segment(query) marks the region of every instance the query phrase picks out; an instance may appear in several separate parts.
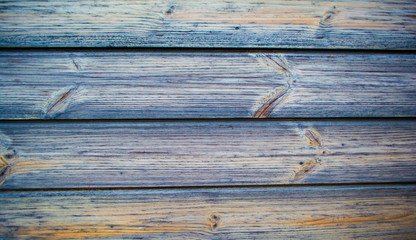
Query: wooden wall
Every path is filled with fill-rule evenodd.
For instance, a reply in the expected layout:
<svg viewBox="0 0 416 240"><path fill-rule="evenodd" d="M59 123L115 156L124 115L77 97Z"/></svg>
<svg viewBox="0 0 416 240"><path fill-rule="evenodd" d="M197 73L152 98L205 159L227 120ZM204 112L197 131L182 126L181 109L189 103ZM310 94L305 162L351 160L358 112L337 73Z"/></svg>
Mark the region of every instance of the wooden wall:
<svg viewBox="0 0 416 240"><path fill-rule="evenodd" d="M416 239L416 3L408 0L388 1L353 0L337 1L168 0L132 1L125 0L39 1L0 1L0 239L335 239Z"/></svg>

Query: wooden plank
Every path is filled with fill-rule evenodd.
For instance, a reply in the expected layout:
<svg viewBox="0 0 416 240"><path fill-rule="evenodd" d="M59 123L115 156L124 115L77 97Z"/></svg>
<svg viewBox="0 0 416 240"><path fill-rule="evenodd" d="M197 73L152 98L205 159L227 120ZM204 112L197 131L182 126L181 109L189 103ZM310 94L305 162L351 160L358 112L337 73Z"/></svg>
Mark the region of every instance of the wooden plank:
<svg viewBox="0 0 416 240"><path fill-rule="evenodd" d="M64 188L190 186L238 185L320 183L416 182L416 121L233 121L153 121L149 122L35 122L0 123L3 166L0 180L4 181L1 188L6 189L39 188Z"/></svg>
<svg viewBox="0 0 416 240"><path fill-rule="evenodd" d="M269 117L281 118L302 117L365 117L416 116L416 54L360 54L342 53L254 52L250 53L238 52L156 52L110 51L93 52L87 51L68 52L62 51L2 51L0 55L0 119L36 119L49 118L72 119L108 119L207 118L236 118Z"/></svg>
<svg viewBox="0 0 416 240"><path fill-rule="evenodd" d="M234 47L289 48L319 48L332 49L336 48L361 49L416 49L416 43L416 4L411 0L387 1L356 0L342 1L296 1L274 0L257 1L245 0L216 0L212 1L194 0L175 1L147 0L131 1L127 0L115 1L67 1L63 0L47 1L23 0L25 1L1 1L0 6L0 47Z"/></svg>
<svg viewBox="0 0 416 240"><path fill-rule="evenodd" d="M416 235L416 186L389 186L320 187L207 189L193 189L94 191L26 192L0 192L0 238L36 239L82 239L86 238L125 239L141 238L198 239L281 239L295 238L310 239L414 239Z"/></svg>

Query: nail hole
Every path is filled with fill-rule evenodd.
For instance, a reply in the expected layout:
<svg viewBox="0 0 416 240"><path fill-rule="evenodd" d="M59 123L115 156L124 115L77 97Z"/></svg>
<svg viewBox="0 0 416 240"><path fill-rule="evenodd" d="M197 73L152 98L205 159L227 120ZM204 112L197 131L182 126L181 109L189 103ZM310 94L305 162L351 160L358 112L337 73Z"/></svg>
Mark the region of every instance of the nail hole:
<svg viewBox="0 0 416 240"><path fill-rule="evenodd" d="M212 216L211 214L211 219L215 221L218 221L219 219L219 217L217 215L213 214Z"/></svg>
<svg viewBox="0 0 416 240"><path fill-rule="evenodd" d="M173 6L172 6L164 13L168 14L172 14L175 7Z"/></svg>

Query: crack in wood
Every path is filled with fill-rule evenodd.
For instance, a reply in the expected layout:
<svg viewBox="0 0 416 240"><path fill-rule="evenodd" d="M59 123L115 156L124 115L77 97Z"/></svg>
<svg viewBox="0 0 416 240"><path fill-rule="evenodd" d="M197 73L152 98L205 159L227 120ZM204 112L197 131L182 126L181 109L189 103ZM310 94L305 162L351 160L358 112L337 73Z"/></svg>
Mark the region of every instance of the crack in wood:
<svg viewBox="0 0 416 240"><path fill-rule="evenodd" d="M80 64L76 62L74 58L71 58L72 63L78 72L79 71L81 70L81 68Z"/></svg>

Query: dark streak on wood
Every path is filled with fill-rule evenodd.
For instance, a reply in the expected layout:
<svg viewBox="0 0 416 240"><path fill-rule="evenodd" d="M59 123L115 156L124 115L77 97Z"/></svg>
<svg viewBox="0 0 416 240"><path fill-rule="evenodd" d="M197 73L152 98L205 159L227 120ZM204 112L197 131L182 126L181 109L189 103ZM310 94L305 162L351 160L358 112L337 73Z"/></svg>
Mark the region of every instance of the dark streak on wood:
<svg viewBox="0 0 416 240"><path fill-rule="evenodd" d="M81 68L79 64L79 63L76 62L75 59L71 58L73 64L77 70L78 71L82 70L81 69Z"/></svg>

